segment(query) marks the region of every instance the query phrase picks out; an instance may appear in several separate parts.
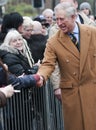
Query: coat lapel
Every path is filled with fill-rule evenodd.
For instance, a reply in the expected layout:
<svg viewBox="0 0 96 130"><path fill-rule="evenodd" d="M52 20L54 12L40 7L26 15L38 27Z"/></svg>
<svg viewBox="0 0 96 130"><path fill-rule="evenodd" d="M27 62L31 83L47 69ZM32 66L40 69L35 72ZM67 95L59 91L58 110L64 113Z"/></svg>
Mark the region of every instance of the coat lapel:
<svg viewBox="0 0 96 130"><path fill-rule="evenodd" d="M67 34L64 34L61 30L60 35L58 38L59 42L71 53L79 59L80 55L78 49L75 47L74 42L73 44L70 38Z"/></svg>
<svg viewBox="0 0 96 130"><path fill-rule="evenodd" d="M88 51L90 41L90 37L91 33L85 26L79 25L80 31L80 52L78 51L76 47L75 47L70 39L70 37L62 32L61 30L60 33L58 37L59 42L71 53L75 56L80 60L80 75L79 79L81 76L81 74L85 63Z"/></svg>
<svg viewBox="0 0 96 130"><path fill-rule="evenodd" d="M80 76L81 78L81 74L85 63L88 51L90 40L91 32L87 29L83 27L82 29L82 26L78 26L80 27Z"/></svg>

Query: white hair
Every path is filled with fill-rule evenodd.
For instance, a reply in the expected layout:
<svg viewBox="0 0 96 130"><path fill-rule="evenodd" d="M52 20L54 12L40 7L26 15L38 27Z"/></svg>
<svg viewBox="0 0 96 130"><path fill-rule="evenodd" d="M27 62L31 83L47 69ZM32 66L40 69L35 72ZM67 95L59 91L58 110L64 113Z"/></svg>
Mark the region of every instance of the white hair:
<svg viewBox="0 0 96 130"><path fill-rule="evenodd" d="M54 13L52 9L48 8L46 9L42 12L43 17L44 16L48 13L52 14L53 16Z"/></svg>
<svg viewBox="0 0 96 130"><path fill-rule="evenodd" d="M66 11L65 12L67 17L69 17L73 15L76 15L76 10L72 3L66 2L62 2L57 5L56 6L54 9L54 11L55 13L59 11L60 10Z"/></svg>
<svg viewBox="0 0 96 130"><path fill-rule="evenodd" d="M3 45L9 46L10 45L10 41L15 39L20 38L23 40L23 38L20 33L16 30L15 29L11 29L11 31L10 29L6 36L4 40Z"/></svg>
<svg viewBox="0 0 96 130"><path fill-rule="evenodd" d="M23 16L23 24L22 24L24 28L31 26L33 26L33 21L30 17L26 16Z"/></svg>
<svg viewBox="0 0 96 130"><path fill-rule="evenodd" d="M30 50L27 44L27 42L17 30L13 29L9 30L9 31L6 36L4 40L4 41L0 47L1 50L3 47L3 50L5 46L5 50L9 51L8 50L9 47L14 49L14 50L16 49L10 46L10 41L16 39L21 38L23 42L23 55L25 55L27 57L30 67L32 67L34 63L34 61L31 54Z"/></svg>

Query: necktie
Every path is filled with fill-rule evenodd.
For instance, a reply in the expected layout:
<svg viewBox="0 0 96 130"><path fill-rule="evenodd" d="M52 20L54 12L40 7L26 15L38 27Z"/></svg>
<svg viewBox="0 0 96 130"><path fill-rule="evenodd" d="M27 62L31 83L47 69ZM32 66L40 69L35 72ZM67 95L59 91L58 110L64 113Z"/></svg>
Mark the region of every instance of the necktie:
<svg viewBox="0 0 96 130"><path fill-rule="evenodd" d="M71 33L69 34L72 41L77 48L79 51L80 49L77 39L74 35L75 34Z"/></svg>

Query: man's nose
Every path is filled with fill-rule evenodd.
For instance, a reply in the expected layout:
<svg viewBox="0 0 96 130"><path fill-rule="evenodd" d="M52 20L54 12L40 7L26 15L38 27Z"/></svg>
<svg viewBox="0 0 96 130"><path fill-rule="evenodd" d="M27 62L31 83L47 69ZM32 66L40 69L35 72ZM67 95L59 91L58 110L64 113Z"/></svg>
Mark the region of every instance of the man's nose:
<svg viewBox="0 0 96 130"><path fill-rule="evenodd" d="M62 24L61 20L57 20L57 24L60 25Z"/></svg>

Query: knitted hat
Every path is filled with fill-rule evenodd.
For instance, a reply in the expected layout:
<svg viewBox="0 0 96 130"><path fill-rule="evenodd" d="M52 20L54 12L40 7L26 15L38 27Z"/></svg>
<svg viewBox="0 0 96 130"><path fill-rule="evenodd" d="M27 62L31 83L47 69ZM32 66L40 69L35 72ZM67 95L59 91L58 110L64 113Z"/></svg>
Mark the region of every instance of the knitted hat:
<svg viewBox="0 0 96 130"><path fill-rule="evenodd" d="M89 9L91 15L92 9L91 11L91 6L88 2L84 2L80 4L80 10L87 9Z"/></svg>

